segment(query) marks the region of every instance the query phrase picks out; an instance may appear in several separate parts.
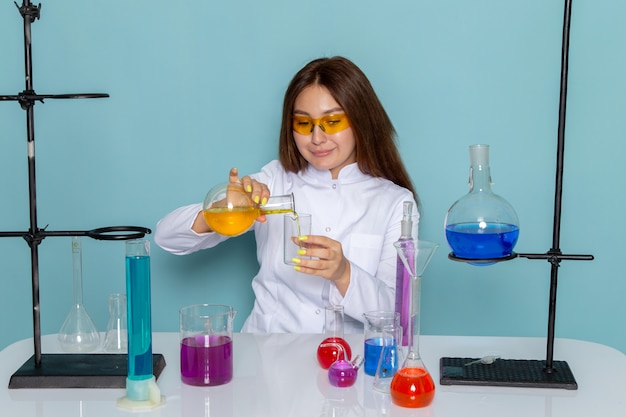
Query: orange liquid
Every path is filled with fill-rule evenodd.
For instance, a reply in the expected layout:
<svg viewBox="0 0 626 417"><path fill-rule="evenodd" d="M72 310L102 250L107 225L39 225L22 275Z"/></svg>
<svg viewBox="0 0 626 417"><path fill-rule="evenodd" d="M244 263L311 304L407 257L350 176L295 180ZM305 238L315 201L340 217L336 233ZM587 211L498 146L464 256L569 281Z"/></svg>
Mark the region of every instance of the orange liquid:
<svg viewBox="0 0 626 417"><path fill-rule="evenodd" d="M426 407L432 402L435 392L435 385L429 373L425 369L419 368L404 368L399 370L393 378L390 387L390 393L393 403L402 407L415 408Z"/></svg>
<svg viewBox="0 0 626 417"><path fill-rule="evenodd" d="M222 235L229 236L235 236L244 232L250 228L258 217L262 214L271 214L288 213L292 210L262 210L256 207L249 206L247 207L238 207L230 209L223 207L210 208L203 211L203 215L206 222L212 230Z"/></svg>

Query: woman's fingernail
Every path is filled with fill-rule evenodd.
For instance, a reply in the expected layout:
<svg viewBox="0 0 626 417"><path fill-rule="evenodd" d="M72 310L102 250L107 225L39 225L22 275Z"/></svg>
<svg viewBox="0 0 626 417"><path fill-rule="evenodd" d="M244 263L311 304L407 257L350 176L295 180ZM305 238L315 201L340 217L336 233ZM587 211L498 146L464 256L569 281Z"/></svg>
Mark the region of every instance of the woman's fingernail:
<svg viewBox="0 0 626 417"><path fill-rule="evenodd" d="M306 253L306 249L300 249L296 252L300 255L305 255Z"/></svg>
<svg viewBox="0 0 626 417"><path fill-rule="evenodd" d="M294 265L294 270L299 271L301 270L301 267L297 265L295 267Z"/></svg>
<svg viewBox="0 0 626 417"><path fill-rule="evenodd" d="M304 235L302 236L298 236L298 240L303 241L308 239L308 236Z"/></svg>
<svg viewBox="0 0 626 417"><path fill-rule="evenodd" d="M255 196L254 198L254 202L257 204L258 204L260 199L259 196Z"/></svg>
<svg viewBox="0 0 626 417"><path fill-rule="evenodd" d="M262 206L266 205L267 201L267 198L264 197L262 200L261 205L264 205Z"/></svg>
<svg viewBox="0 0 626 417"><path fill-rule="evenodd" d="M248 192L252 192L252 187L249 185L246 186L246 191Z"/></svg>
<svg viewBox="0 0 626 417"><path fill-rule="evenodd" d="M297 258L295 258L295 257L291 259L292 262L296 264L300 264L301 263L301 259Z"/></svg>

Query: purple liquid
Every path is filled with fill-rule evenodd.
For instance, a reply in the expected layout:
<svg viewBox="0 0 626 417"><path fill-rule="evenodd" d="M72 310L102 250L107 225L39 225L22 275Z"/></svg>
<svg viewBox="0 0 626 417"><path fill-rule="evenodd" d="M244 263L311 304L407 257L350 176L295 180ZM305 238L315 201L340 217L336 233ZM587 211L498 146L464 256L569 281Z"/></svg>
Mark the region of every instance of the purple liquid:
<svg viewBox="0 0 626 417"><path fill-rule="evenodd" d="M501 258L511 255L519 236L519 229L516 225L506 224L487 223L485 228L480 228L477 223L460 223L446 226L446 238L453 252L457 257L469 259L482 259Z"/></svg>
<svg viewBox="0 0 626 417"><path fill-rule="evenodd" d="M224 384L232 380L233 372L232 343L231 337L218 335L197 335L199 336L189 337L182 340L181 345L180 361L181 367L181 378L183 382L190 385L203 386L211 386Z"/></svg>
<svg viewBox="0 0 626 417"><path fill-rule="evenodd" d="M345 360L338 360L331 365L328 372L329 381L333 386L340 387L347 387L352 386L355 382L357 377L358 369L354 367L351 363Z"/></svg>
<svg viewBox="0 0 626 417"><path fill-rule="evenodd" d="M402 345L407 346L408 344L409 326L411 318L410 312L411 306L411 301L412 281L410 273L405 266L399 255L397 258L396 284L395 305L395 312L400 313L400 325L402 328ZM414 259L411 257L408 261L410 266L414 269ZM407 247L413 243L411 242L407 242ZM406 239L407 241L413 239Z"/></svg>

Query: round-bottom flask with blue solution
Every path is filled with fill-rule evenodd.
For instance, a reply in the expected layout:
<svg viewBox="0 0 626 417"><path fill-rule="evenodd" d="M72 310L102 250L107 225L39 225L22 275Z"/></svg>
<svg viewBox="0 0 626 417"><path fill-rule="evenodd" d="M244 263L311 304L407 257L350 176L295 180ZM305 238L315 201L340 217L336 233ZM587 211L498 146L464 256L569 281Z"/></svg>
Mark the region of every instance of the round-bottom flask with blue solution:
<svg viewBox="0 0 626 417"><path fill-rule="evenodd" d="M491 178L489 160L489 145L471 145L470 150L470 192L458 200L448 210L445 221L445 234L454 258L467 261L475 265L489 265L500 259L514 256L513 250L519 237L519 221L516 213L512 206L503 198L493 192L491 188L492 183Z"/></svg>

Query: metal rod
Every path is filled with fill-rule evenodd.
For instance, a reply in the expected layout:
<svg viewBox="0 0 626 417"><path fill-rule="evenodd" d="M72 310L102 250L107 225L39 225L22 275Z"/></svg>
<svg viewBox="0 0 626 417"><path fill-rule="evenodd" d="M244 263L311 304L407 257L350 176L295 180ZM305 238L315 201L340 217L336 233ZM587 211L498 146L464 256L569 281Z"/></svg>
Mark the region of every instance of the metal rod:
<svg viewBox="0 0 626 417"><path fill-rule="evenodd" d="M34 368L42 368L41 335L39 270L38 247L46 236L86 236L99 240L123 240L143 238L145 234L151 233L150 229L136 226L118 226L106 227L85 231L65 231L51 232L44 229L39 229L37 225L37 205L34 120L34 106L36 101L43 103L44 99L50 98L57 99L94 98L110 97L109 95L97 93L73 94L39 95L35 93L33 85L31 33L31 24L40 17L41 3L34 7L29 0L24 0L21 6L14 2L23 19L25 80L25 90L17 95L0 96L0 101L18 101L22 109L26 111L29 202L29 219L30 227L28 231L14 232L16 231L0 232L0 237L22 237L29 244L31 255L31 269L33 320Z"/></svg>
<svg viewBox="0 0 626 417"><path fill-rule="evenodd" d="M41 367L41 336L40 313L39 280L38 246L41 240L37 238L38 229L37 224L36 187L35 142L33 101L20 102L27 114L26 122L27 136L28 168L29 198L29 213L30 225L28 241L31 253L31 274L32 286L34 359L36 368ZM40 6L35 8L31 5L30 0L24 0L22 5L19 9L24 21L24 26L25 92L33 92L32 59L31 32L31 23L39 17Z"/></svg>
<svg viewBox="0 0 626 417"><path fill-rule="evenodd" d="M546 364L545 372L553 373L553 356L555 332L556 305L558 276L558 269L560 261L560 235L562 200L562 188L563 180L566 115L568 72L569 40L570 34L572 0L565 0L562 38L560 92L558 123L556 173L553 230L553 243L550 252L556 255L551 261L551 271L548 318Z"/></svg>

